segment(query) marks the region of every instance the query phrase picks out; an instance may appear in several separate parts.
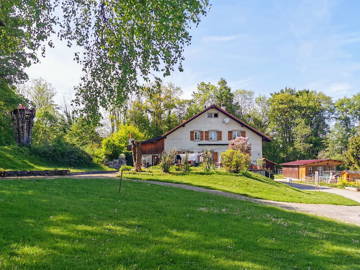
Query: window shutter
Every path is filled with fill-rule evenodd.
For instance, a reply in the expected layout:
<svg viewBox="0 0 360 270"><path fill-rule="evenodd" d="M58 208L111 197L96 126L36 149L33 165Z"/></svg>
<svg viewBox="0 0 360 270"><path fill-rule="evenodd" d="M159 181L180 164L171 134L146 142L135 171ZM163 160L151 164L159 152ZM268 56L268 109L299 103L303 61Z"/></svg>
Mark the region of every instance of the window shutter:
<svg viewBox="0 0 360 270"><path fill-rule="evenodd" d="M204 131L200 131L200 140L203 141L204 139Z"/></svg>
<svg viewBox="0 0 360 270"><path fill-rule="evenodd" d="M217 140L220 141L222 140L222 131L217 131Z"/></svg>
<svg viewBox="0 0 360 270"><path fill-rule="evenodd" d="M228 140L232 140L232 131L228 131Z"/></svg>
<svg viewBox="0 0 360 270"><path fill-rule="evenodd" d="M190 131L190 140L193 141L194 141L194 131Z"/></svg>
<svg viewBox="0 0 360 270"><path fill-rule="evenodd" d="M246 137L246 131L241 131L241 133L240 133L242 137Z"/></svg>
<svg viewBox="0 0 360 270"><path fill-rule="evenodd" d="M209 131L205 131L205 140L208 141L209 139Z"/></svg>

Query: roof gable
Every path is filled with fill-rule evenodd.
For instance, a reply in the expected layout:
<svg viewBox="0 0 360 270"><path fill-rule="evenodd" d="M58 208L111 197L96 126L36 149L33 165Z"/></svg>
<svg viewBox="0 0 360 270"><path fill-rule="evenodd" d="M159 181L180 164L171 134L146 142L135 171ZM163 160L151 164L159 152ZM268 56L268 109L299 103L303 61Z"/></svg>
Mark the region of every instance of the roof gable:
<svg viewBox="0 0 360 270"><path fill-rule="evenodd" d="M261 136L264 141L271 141L271 138L258 130L252 127L243 121L239 119L235 116L229 113L223 109L216 105L211 105L206 108L202 111L188 119L164 134L163 137L165 137L169 135L178 129L182 127L185 127L186 124L197 118L203 114L211 109L215 109L222 113L242 126L244 126L258 135Z"/></svg>

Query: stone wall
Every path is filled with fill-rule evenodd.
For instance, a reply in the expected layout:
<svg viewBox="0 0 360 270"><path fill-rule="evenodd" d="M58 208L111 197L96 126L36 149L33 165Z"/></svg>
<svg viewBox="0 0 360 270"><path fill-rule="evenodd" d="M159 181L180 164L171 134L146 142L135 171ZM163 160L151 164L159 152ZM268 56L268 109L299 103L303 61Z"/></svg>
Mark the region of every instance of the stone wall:
<svg viewBox="0 0 360 270"><path fill-rule="evenodd" d="M10 177L29 176L52 176L65 175L69 175L71 171L67 170L45 170L43 171L0 171L0 177Z"/></svg>

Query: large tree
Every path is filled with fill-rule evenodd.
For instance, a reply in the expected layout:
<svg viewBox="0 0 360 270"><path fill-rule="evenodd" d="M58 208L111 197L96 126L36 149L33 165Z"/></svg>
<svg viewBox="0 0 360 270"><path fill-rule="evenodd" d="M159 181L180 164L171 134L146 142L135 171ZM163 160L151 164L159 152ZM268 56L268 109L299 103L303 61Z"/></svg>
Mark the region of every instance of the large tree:
<svg viewBox="0 0 360 270"><path fill-rule="evenodd" d="M0 2L0 77L11 83L27 79L24 69L37 59L37 51L51 35L56 32L60 39L66 40L69 46L74 44L80 47L80 52L76 53L75 58L83 67L83 74L81 83L77 89L77 103L83 105L84 110L93 114L98 114L100 107L107 108L111 105L117 105L122 104L129 94L138 87L140 79L147 81L151 79L168 75L177 67L182 71L183 51L185 46L190 44L191 38L189 29L199 23L201 15L205 15L208 8L208 0L129 0L125 1L111 0L56 0L15 0Z"/></svg>
<svg viewBox="0 0 360 270"><path fill-rule="evenodd" d="M274 143L277 143L277 151L278 155L276 161L282 161L307 158L316 158L319 152L325 148L325 137L329 129L328 124L333 108L331 98L322 93L308 90L296 90L287 88L271 95L269 102L269 127L271 131L271 135L275 138Z"/></svg>

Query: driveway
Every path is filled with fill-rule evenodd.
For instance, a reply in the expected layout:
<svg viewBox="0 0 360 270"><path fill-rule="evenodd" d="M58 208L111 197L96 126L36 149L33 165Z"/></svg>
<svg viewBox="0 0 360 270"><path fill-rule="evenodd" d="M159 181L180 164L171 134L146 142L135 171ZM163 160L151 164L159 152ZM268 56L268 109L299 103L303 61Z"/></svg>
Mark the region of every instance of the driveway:
<svg viewBox="0 0 360 270"><path fill-rule="evenodd" d="M342 189L327 187L321 186L317 187L317 186L303 184L297 183L291 183L287 181L283 180L278 180L278 182L281 182L288 185L302 190L306 190L319 191L331 193L343 196L344 197L351 199L355 201L360 202L360 192L358 192Z"/></svg>

